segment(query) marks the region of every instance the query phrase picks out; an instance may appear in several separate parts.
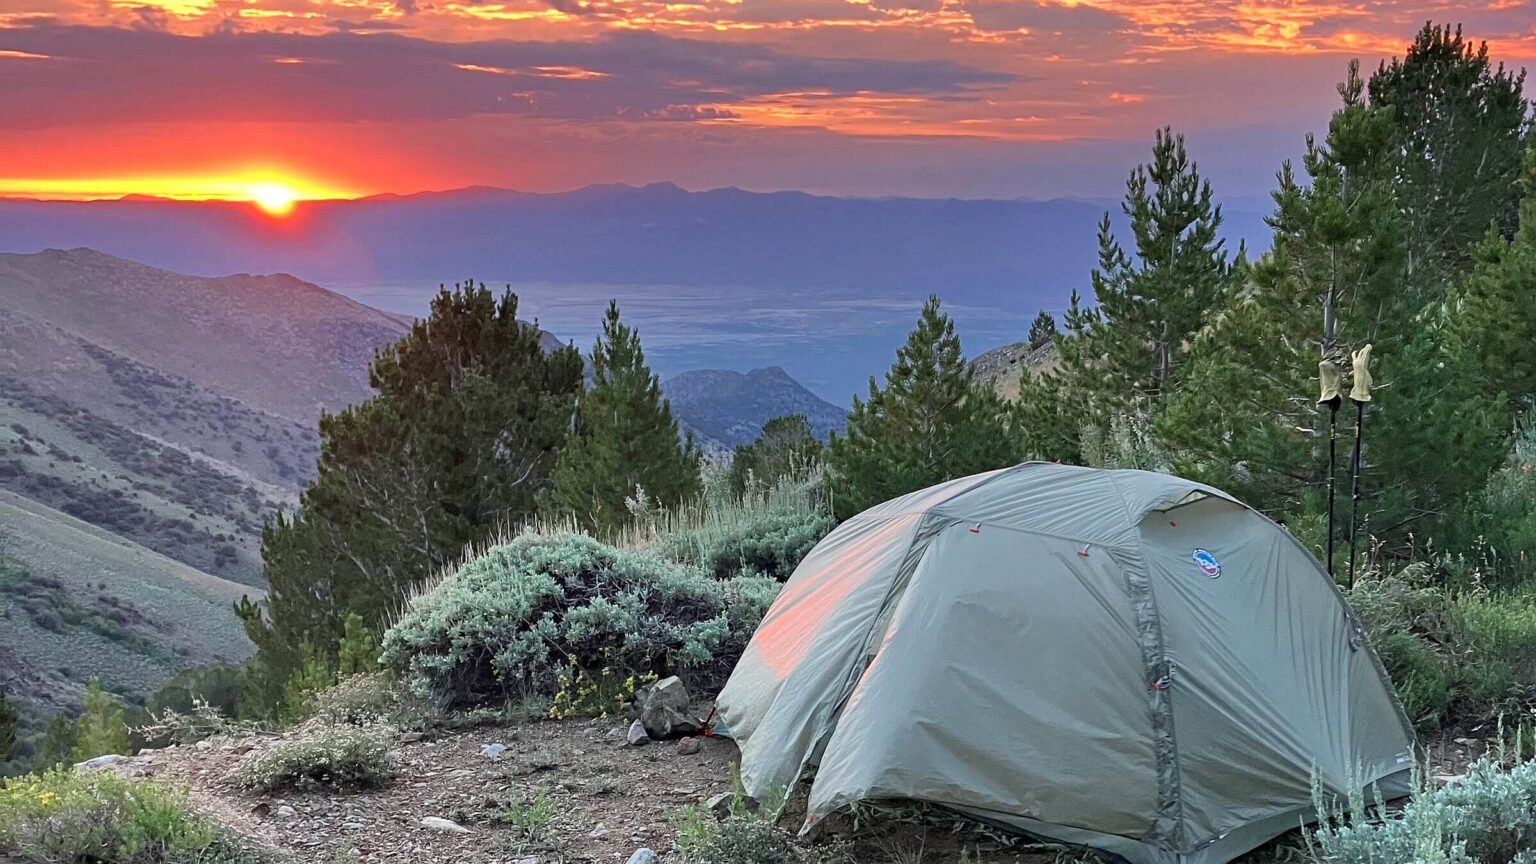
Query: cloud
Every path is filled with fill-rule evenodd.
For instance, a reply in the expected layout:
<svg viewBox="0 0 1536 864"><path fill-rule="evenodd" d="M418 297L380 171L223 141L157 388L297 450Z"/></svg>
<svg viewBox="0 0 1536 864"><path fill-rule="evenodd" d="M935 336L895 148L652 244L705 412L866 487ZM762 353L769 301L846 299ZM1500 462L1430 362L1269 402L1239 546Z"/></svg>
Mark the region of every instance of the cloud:
<svg viewBox="0 0 1536 864"><path fill-rule="evenodd" d="M191 37L158 31L40 23L1 31L0 47L58 58L46 70L6 69L0 75L0 127L179 120L215 121L354 121L511 114L572 121L728 118L730 104L788 92L815 91L830 94L901 94L949 98L1018 80L1016 76L945 60L802 57L763 45L710 42L631 31L611 32L589 41L538 42L502 40L449 43L372 30L311 35L223 32Z"/></svg>
<svg viewBox="0 0 1536 864"><path fill-rule="evenodd" d="M984 30L1011 30L1021 28L1086 35L1100 35L1133 28L1133 23L1125 15L1087 5L1069 5L1031 0L966 0L962 6L978 27Z"/></svg>

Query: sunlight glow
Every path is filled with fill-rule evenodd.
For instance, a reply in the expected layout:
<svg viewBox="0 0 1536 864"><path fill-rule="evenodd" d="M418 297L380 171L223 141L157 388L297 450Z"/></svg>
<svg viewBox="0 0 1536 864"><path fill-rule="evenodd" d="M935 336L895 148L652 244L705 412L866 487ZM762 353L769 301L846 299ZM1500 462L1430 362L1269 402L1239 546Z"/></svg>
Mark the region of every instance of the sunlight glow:
<svg viewBox="0 0 1536 864"><path fill-rule="evenodd" d="M249 202L269 216L280 218L290 215L298 202L306 200L348 198L356 197L358 193L296 177L262 171L218 176L147 176L100 178L0 178L0 197L63 200L94 200L119 198L127 196L144 196L174 200L201 200Z"/></svg>
<svg viewBox="0 0 1536 864"><path fill-rule="evenodd" d="M267 213L275 217L281 217L286 216L292 212L297 195L293 190L286 186L276 183L263 183L252 187L249 191L251 200L260 208Z"/></svg>

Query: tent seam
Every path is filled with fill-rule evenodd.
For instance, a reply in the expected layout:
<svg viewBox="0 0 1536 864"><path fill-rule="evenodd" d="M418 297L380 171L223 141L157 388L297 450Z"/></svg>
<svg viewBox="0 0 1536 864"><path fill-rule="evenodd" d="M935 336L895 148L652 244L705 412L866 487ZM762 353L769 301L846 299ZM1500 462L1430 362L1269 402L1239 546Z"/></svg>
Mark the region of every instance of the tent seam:
<svg viewBox="0 0 1536 864"><path fill-rule="evenodd" d="M1153 724L1153 744L1158 757L1158 806L1160 817L1149 834L1177 852L1185 831L1182 788L1176 732L1172 704L1172 664L1168 654L1162 624L1149 569L1141 552L1140 517L1135 516L1116 477L1112 474L1106 478L1120 502L1127 521L1127 530L1136 534L1137 542L1119 549L1132 557L1131 566L1125 567L1125 579L1133 600L1137 625L1142 637L1143 661L1148 680ZM1166 676L1167 686L1157 686ZM1166 819L1172 826L1161 825Z"/></svg>

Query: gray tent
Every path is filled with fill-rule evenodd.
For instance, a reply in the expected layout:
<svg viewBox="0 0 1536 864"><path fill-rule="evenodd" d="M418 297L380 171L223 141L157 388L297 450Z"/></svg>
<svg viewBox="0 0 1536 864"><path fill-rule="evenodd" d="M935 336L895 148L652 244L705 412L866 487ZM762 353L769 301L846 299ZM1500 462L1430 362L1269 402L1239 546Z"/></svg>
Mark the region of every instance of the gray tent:
<svg viewBox="0 0 1536 864"><path fill-rule="evenodd" d="M717 702L723 724L740 745L743 784L754 798L785 790L814 765L806 827L849 802L898 799L923 801L1043 837L1095 847L1139 864L1222 864L1299 824L1310 813L1313 776L1330 796L1373 783L1389 798L1406 793L1415 757L1412 729L1357 621L1317 561L1282 528L1216 489L1163 474L1030 463L944 483L882 504L843 523L806 556L764 619Z"/></svg>

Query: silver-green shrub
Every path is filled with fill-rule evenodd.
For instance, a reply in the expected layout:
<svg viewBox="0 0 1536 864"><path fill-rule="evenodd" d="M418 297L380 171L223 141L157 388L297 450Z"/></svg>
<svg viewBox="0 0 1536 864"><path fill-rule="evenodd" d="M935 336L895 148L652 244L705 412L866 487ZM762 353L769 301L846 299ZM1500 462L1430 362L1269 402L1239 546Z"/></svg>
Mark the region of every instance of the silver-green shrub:
<svg viewBox="0 0 1536 864"><path fill-rule="evenodd" d="M1382 818L1346 817L1319 806L1320 822L1309 834L1309 844L1314 860L1336 864L1508 864L1530 861L1536 854L1536 763L1524 762L1507 769L1491 758L1485 758L1472 765L1463 777L1442 787L1421 789L1404 807ZM1355 814L1365 813L1365 802L1358 797L1348 807Z"/></svg>
<svg viewBox="0 0 1536 864"><path fill-rule="evenodd" d="M620 549L575 532L538 532L530 530L486 551L410 601L397 623L384 636L382 658L420 698L439 698L451 707L556 694L562 674L618 668L632 673L683 674L710 684L720 679L734 663L776 593L778 583L755 574L719 580L702 571L652 552Z"/></svg>
<svg viewBox="0 0 1536 864"><path fill-rule="evenodd" d="M389 752L398 731L388 726L362 726L313 724L268 749L251 753L233 771L230 779L240 788L263 793L285 788L320 787L342 789L368 788L383 785L394 777L394 765Z"/></svg>

